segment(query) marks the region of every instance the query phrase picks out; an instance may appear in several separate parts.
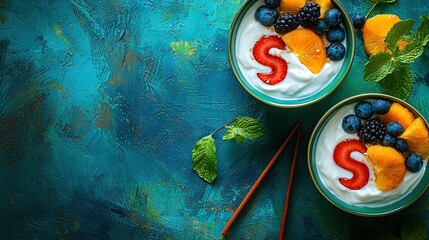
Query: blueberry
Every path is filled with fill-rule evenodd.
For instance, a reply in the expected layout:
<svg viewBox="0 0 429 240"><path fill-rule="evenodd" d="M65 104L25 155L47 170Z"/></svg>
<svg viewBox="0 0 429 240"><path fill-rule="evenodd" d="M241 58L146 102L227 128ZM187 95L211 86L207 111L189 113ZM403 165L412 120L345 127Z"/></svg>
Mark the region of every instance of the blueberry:
<svg viewBox="0 0 429 240"><path fill-rule="evenodd" d="M274 24L276 21L279 15L278 11L275 9L263 5L259 7L258 7L255 13L255 17L257 21L259 21L262 25L266 26L270 26Z"/></svg>
<svg viewBox="0 0 429 240"><path fill-rule="evenodd" d="M334 26L336 27L331 27L328 31L326 35L328 41L333 42L340 42L344 40L345 38L345 31L343 27L339 26Z"/></svg>
<svg viewBox="0 0 429 240"><path fill-rule="evenodd" d="M370 118L373 114L372 105L370 102L366 101L362 101L358 103L355 106L354 111L355 109L355 114L360 118L366 120Z"/></svg>
<svg viewBox="0 0 429 240"><path fill-rule="evenodd" d="M365 15L361 14L362 13L358 13L354 15L352 19L353 25L355 29L360 29L364 26L366 19Z"/></svg>
<svg viewBox="0 0 429 240"><path fill-rule="evenodd" d="M411 154L407 156L405 163L407 170L413 173L417 172L421 169L423 165L423 161L421 156L417 154L413 153L411 153Z"/></svg>
<svg viewBox="0 0 429 240"><path fill-rule="evenodd" d="M382 142L384 146L394 147L392 146L394 146L396 142L396 138L389 134L386 134L383 139L383 142Z"/></svg>
<svg viewBox="0 0 429 240"><path fill-rule="evenodd" d="M327 31L328 30L328 26L324 20L323 19L319 19L314 29L315 33L319 35L321 35Z"/></svg>
<svg viewBox="0 0 429 240"><path fill-rule="evenodd" d="M404 127L403 129L402 125L397 122L389 122L387 126L387 133L395 137L396 137L403 133L404 131Z"/></svg>
<svg viewBox="0 0 429 240"><path fill-rule="evenodd" d="M337 26L341 21L341 13L338 9L334 8L330 8L325 14L325 19L326 23L330 26Z"/></svg>
<svg viewBox="0 0 429 240"><path fill-rule="evenodd" d="M343 44L339 43L331 43L328 47L326 51L328 57L333 61L339 61L344 58L346 49L345 48Z"/></svg>
<svg viewBox="0 0 429 240"><path fill-rule="evenodd" d="M385 114L390 110L390 106L391 106L390 102L386 100L383 100L379 99L374 102L372 107L374 112L378 114Z"/></svg>
<svg viewBox="0 0 429 240"><path fill-rule="evenodd" d="M279 7L281 2L281 0L265 0L265 5L271 8L275 9Z"/></svg>
<svg viewBox="0 0 429 240"><path fill-rule="evenodd" d="M347 133L353 134L358 132L357 131L360 129L361 125L361 121L357 116L353 114L349 114L343 118L342 125L343 130Z"/></svg>
<svg viewBox="0 0 429 240"><path fill-rule="evenodd" d="M403 139L398 138L396 142L394 148L395 146L396 151L397 149L398 151L403 153L404 152L408 149L408 145L406 141Z"/></svg>

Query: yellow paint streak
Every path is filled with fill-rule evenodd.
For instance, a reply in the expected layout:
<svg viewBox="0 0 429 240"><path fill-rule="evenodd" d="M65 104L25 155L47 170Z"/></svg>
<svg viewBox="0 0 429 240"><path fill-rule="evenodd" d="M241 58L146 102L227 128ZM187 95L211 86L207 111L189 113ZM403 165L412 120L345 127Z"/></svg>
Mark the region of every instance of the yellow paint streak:
<svg viewBox="0 0 429 240"><path fill-rule="evenodd" d="M197 43L194 43L192 47L190 43L185 41L184 43L181 38L178 42L171 42L170 44L172 51L182 55L188 56L192 56L195 52L197 50L196 47Z"/></svg>
<svg viewBox="0 0 429 240"><path fill-rule="evenodd" d="M55 34L59 39L61 39L65 44L69 44L71 43L69 39L68 39L64 33L63 29L62 28L59 24L57 24L54 26Z"/></svg>

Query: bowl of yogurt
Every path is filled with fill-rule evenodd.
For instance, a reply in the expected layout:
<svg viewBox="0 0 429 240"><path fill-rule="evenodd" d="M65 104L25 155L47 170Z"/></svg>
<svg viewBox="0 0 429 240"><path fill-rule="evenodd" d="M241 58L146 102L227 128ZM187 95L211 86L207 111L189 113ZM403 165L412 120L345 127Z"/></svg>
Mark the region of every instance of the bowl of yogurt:
<svg viewBox="0 0 429 240"><path fill-rule="evenodd" d="M248 93L257 99L267 104L278 107L291 108L309 105L322 99L334 91L345 78L351 66L354 55L355 44L354 29L348 14L337 0L331 0L332 5L340 14L341 22L337 25L342 29L344 36L337 42L344 47L344 54L341 59L332 60L325 54L331 42L327 38L327 32L316 34L314 28L299 26L294 30L285 34L279 34L274 26L266 26L256 19L255 13L264 4L264 0L248 0L242 6L236 15L231 26L228 42L228 51L231 67L237 80ZM285 63L278 65L270 65L271 60L261 61L255 55L256 44L264 38L277 37L285 42L283 47L272 46L266 54L270 58L275 58ZM319 59L324 63L315 68L305 62L311 62L313 57L309 55L305 61L306 50L313 47L312 41L306 46L299 45L299 35L303 33L309 33L312 37L317 36L323 48L308 50L314 53L320 53ZM267 75L271 73L275 75L279 72L285 73L285 77L280 80L272 81L265 79L260 75ZM279 12L279 16L285 13Z"/></svg>
<svg viewBox="0 0 429 240"><path fill-rule="evenodd" d="M316 187L327 200L340 209L353 214L364 216L380 216L390 214L406 208L419 198L429 186L429 172L428 168L429 148L429 142L428 123L420 113L412 106L404 101L388 95L373 93L354 96L346 99L333 106L318 122L311 136L308 149L308 164L311 176ZM379 108L384 104L384 109Z"/></svg>

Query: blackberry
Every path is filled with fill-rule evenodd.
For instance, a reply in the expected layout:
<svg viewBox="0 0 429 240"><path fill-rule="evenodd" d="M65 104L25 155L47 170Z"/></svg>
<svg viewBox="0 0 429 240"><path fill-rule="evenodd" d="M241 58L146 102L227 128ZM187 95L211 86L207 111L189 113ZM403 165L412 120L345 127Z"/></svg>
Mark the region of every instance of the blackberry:
<svg viewBox="0 0 429 240"><path fill-rule="evenodd" d="M314 28L317 24L318 20L320 16L320 5L311 1L309 1L302 7L297 15L298 21L301 26L307 28Z"/></svg>
<svg viewBox="0 0 429 240"><path fill-rule="evenodd" d="M386 130L386 128L383 122L377 118L372 118L368 120L367 120L363 126L362 126L358 132L358 136L360 137L361 142L366 143L373 144L378 143L382 143Z"/></svg>
<svg viewBox="0 0 429 240"><path fill-rule="evenodd" d="M291 13L287 13L278 17L276 23L275 21L274 27L275 31L280 34L284 34L295 29L299 26L299 22L298 22L295 14Z"/></svg>

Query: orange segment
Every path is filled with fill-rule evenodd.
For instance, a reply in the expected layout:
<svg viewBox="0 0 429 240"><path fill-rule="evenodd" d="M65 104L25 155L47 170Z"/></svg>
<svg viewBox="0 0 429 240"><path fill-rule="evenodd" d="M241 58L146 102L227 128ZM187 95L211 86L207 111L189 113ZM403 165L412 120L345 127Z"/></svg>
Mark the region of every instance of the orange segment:
<svg viewBox="0 0 429 240"><path fill-rule="evenodd" d="M323 42L321 38L311 30L302 28L299 28L285 34L282 38L290 50L296 54L300 62L308 68L312 73L316 74L320 72L325 64L326 60L326 54Z"/></svg>
<svg viewBox="0 0 429 240"><path fill-rule="evenodd" d="M424 121L420 116L411 123L399 137L406 140L408 145L408 151L412 153L417 153L422 156L423 159L427 159L429 156L429 132L426 125Z"/></svg>
<svg viewBox="0 0 429 240"><path fill-rule="evenodd" d="M292 13L297 14L302 7L306 4L307 0L281 0L279 11L282 13Z"/></svg>
<svg viewBox="0 0 429 240"><path fill-rule="evenodd" d="M312 1L320 5L320 17L318 18L324 18L326 11L332 8L333 8L333 6L330 0L314 0Z"/></svg>
<svg viewBox="0 0 429 240"><path fill-rule="evenodd" d="M401 20L398 16L391 14L379 14L375 16L366 20L365 24L362 29L363 38L364 42L364 48L368 55L373 55L383 51L387 51L387 48L385 44L384 40L387 34L394 24ZM404 43L400 43L400 45L404 45Z"/></svg>
<svg viewBox="0 0 429 240"><path fill-rule="evenodd" d="M395 188L401 184L406 173L405 160L404 156L393 148L379 145L373 145L367 149L367 154L371 162L374 167L375 183L377 188L383 191L387 191Z"/></svg>
<svg viewBox="0 0 429 240"><path fill-rule="evenodd" d="M415 119L414 115L405 107L400 104L396 102L395 102L393 103L392 103L388 113L379 116L379 119L385 123L386 125L390 122L397 122L401 124L404 129L406 129Z"/></svg>

